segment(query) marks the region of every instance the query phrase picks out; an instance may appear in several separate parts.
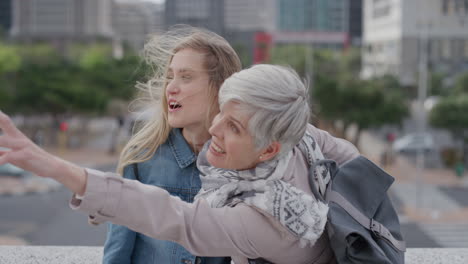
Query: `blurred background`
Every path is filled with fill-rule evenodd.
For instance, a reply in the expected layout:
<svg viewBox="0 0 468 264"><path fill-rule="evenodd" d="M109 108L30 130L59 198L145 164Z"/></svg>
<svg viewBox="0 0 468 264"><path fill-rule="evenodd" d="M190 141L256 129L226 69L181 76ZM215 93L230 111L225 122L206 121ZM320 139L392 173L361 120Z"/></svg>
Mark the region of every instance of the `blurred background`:
<svg viewBox="0 0 468 264"><path fill-rule="evenodd" d="M310 81L310 91L315 125L356 144L362 153L379 164L397 179L389 192L400 217L405 238L409 247L468 247L468 177L465 169L468 160L468 0L165 0L0 0L0 109L10 115L23 132L48 151L84 166L114 171L119 151L129 138L132 124L145 117L128 113L128 106L136 94L135 83L147 81L151 71L138 55L149 36L165 30L175 24L187 24L209 29L225 37L238 52L244 67L257 63L289 64ZM52 181L41 179L11 165L0 166L0 245L104 245L106 226L88 227L86 217L68 209L69 192Z"/></svg>

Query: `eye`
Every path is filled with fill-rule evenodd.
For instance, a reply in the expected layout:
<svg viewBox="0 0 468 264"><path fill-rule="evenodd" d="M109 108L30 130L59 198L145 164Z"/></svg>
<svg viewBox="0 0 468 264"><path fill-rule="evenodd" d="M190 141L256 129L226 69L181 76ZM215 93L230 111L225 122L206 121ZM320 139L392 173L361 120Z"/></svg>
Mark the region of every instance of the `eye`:
<svg viewBox="0 0 468 264"><path fill-rule="evenodd" d="M233 132L237 134L239 134L240 131L239 130L236 125L231 122L229 122L228 125L232 132Z"/></svg>
<svg viewBox="0 0 468 264"><path fill-rule="evenodd" d="M190 80L193 78L189 75L183 75L182 78L184 80Z"/></svg>
<svg viewBox="0 0 468 264"><path fill-rule="evenodd" d="M167 75L166 78L166 80L172 80L173 78L173 76L171 75Z"/></svg>

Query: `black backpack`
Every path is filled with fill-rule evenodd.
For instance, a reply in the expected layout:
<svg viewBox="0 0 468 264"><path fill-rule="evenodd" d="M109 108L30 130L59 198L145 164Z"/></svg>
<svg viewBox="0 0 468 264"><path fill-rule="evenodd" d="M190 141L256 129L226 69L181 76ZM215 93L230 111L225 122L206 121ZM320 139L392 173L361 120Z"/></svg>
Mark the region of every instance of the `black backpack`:
<svg viewBox="0 0 468 264"><path fill-rule="evenodd" d="M326 164L330 172L331 179L327 186L325 196L320 194L316 185L313 173L310 173L309 183L313 192L316 197L329 205L328 219L326 228L333 252L338 263L372 263L387 264L404 263L404 254L406 246L402 238L398 216L388 196L387 191L395 179L362 155L338 167L333 160L320 160L311 166ZM315 171L312 167L310 172Z"/></svg>
<svg viewBox="0 0 468 264"><path fill-rule="evenodd" d="M405 243L402 239L399 220L395 210L388 196L387 191L395 179L362 155L345 163L339 169L334 160L317 160L309 171L309 184L316 198L329 205L328 219L326 229L337 263L363 263L396 264L404 263L404 253L406 249ZM316 180L314 175L315 167L325 163L330 173L331 179L327 186L325 195L320 194L316 185ZM262 259L249 260L249 264L258 264L269 263Z"/></svg>

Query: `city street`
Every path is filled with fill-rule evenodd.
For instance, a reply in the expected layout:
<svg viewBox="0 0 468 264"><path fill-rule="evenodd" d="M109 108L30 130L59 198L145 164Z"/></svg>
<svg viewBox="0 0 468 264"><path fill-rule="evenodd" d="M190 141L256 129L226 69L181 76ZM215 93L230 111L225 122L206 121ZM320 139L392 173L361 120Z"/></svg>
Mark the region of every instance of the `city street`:
<svg viewBox="0 0 468 264"><path fill-rule="evenodd" d="M68 202L71 196L70 192L63 187L58 190L45 193L34 193L16 196L0 196L0 238L0 243L2 238L16 238L30 245L57 245L62 246L67 245L96 246L102 246L105 240L106 229L105 225L95 226L88 225L87 216L81 213L72 211L68 206ZM101 166L97 169L108 171L115 171L114 166Z"/></svg>

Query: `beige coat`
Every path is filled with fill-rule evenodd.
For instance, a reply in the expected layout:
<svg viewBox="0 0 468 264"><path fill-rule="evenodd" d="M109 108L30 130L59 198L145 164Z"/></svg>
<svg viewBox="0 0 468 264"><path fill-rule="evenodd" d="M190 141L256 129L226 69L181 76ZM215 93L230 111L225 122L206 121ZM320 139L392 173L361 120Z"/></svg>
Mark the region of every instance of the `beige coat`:
<svg viewBox="0 0 468 264"><path fill-rule="evenodd" d="M74 209L82 211L90 215L93 223L97 224L107 221L126 226L135 231L162 240L169 240L180 244L193 254L200 256L232 256L233 262L237 264L247 264L247 258L255 259L260 257L274 263L334 263L334 258L325 233L313 247L300 248L298 239L271 216L256 208L240 203L233 207L211 208L203 199L190 203L184 202L177 197L172 196L164 190L155 186L145 185L137 181L124 179L113 173L105 173L94 170L87 169L88 177L86 191L83 197L73 197L69 205ZM328 133L309 126L308 130L316 140L326 158L334 159L340 164L360 155L355 147L346 141L332 137ZM307 163L299 150L295 148L294 153L283 180L311 194L308 182L308 168Z"/></svg>

